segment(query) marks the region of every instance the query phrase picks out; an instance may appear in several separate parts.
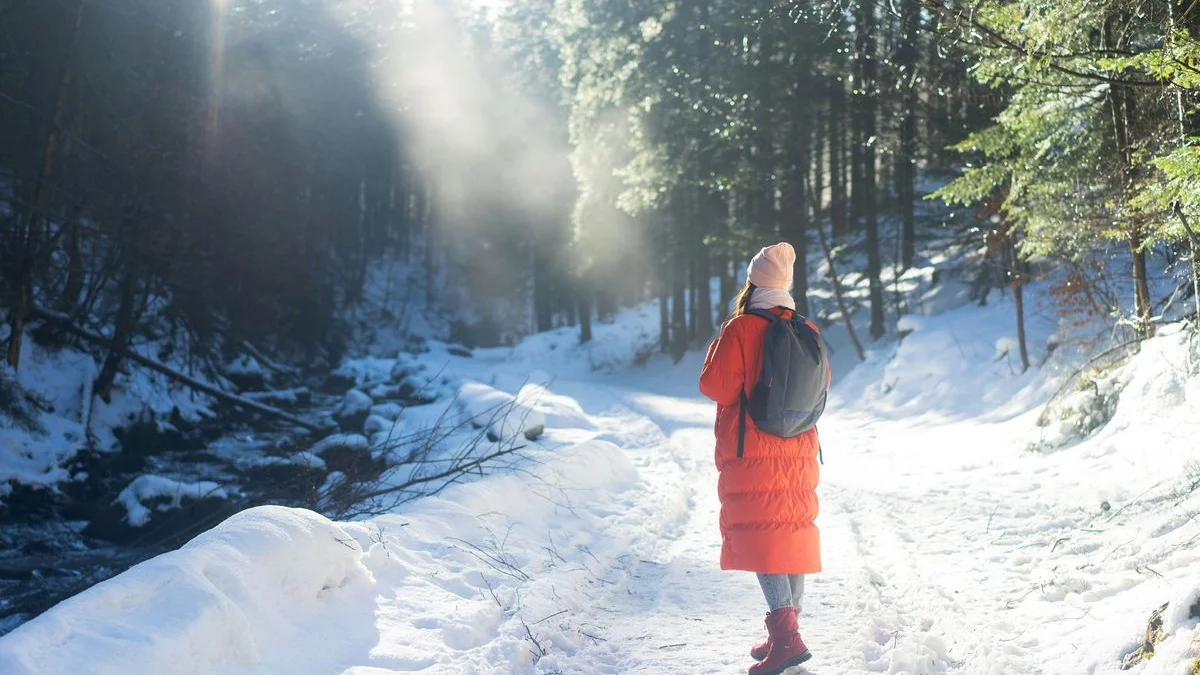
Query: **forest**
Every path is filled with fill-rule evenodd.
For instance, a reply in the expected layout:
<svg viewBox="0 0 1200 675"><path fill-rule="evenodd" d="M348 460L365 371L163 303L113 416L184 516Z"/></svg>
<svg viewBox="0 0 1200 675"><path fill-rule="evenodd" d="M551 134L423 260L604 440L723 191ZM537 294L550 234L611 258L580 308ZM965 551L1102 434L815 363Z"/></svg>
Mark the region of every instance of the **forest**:
<svg viewBox="0 0 1200 675"><path fill-rule="evenodd" d="M1008 283L1019 289L1031 270L1069 269L1063 295L1138 334L1151 330L1164 298L1151 297L1150 277L1168 275L1195 296L1191 255L1196 214L1197 14L1190 2L942 2L927 0L809 2L692 0L674 2L529 0L489 8L444 2L170 2L133 0L12 2L3 7L2 91L3 299L8 365L18 369L28 325L43 324L42 338L63 337L55 321L100 332L112 340L96 389L108 391L126 345L159 334L196 369L209 367L247 341L289 362L335 361L347 343L343 309L359 300L371 264L400 259L418 271L411 286L454 319L461 341L484 345L564 324L578 325L585 342L592 319L650 297L675 298L662 318L662 345L677 352L708 339L724 312L692 289L719 275L724 299L732 296L738 264L765 238L786 237L805 250L825 222L833 257L852 247L865 254L850 270L869 279L870 340L889 331L881 271L911 267L920 236L913 205L925 197L971 206L976 215L950 224L991 249ZM1133 279L1128 294L1104 293L1108 276ZM892 217L900 223L896 237L881 238L879 222Z"/></svg>
<svg viewBox="0 0 1200 675"><path fill-rule="evenodd" d="M82 587L183 542L241 507L284 502L342 518L372 515L506 464L540 426L450 423L434 414L415 451L416 431L343 466L316 449L359 452L404 411L447 399L448 377L410 356L441 350L462 358L557 331L586 346L630 312L653 311L650 344L629 346L626 361L681 363L712 340L727 319L750 257L768 242L793 244L796 309L839 337L855 363L914 332L923 301L911 292L956 283L973 306L1004 306L1018 375L1045 364L1061 343L1085 342L1104 358L1181 325L1200 326L1200 1L1181 0L0 0L0 523L39 530L0 540L20 555L0 558L0 592L38 577L32 542L64 536L46 524L125 518L120 535L85 532L133 551L79 562L90 570L43 598L33 584L0 601L0 633ZM240 500L147 533L114 506L151 469L221 463L216 475L190 468L180 473L206 487L245 457L222 456L225 441L252 444L271 459L236 471ZM1027 341L1027 287L1049 296L1060 332ZM466 427L475 439L447 461L430 452ZM396 487L379 488L379 475L415 464ZM30 437L57 439L44 466ZM66 416L79 426L63 432L45 421ZM333 430L364 438L330 445ZM69 406L37 387L71 392ZM69 549L78 532L45 547ZM374 358L398 359L379 375Z"/></svg>

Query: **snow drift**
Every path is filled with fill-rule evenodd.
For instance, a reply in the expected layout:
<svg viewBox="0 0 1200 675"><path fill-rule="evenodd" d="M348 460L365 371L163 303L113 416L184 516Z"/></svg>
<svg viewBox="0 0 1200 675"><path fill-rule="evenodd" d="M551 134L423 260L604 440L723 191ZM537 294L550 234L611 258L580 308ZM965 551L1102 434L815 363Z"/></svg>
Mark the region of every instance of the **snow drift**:
<svg viewBox="0 0 1200 675"><path fill-rule="evenodd" d="M91 675L174 674L210 673L217 669L257 662L263 644L286 639L304 639L294 629L305 616L324 612L350 595L367 596L374 580L361 561L362 552L357 542L331 521L309 511L267 506L241 512L177 550L154 558L65 602L0 640L0 672L9 675L87 674Z"/></svg>

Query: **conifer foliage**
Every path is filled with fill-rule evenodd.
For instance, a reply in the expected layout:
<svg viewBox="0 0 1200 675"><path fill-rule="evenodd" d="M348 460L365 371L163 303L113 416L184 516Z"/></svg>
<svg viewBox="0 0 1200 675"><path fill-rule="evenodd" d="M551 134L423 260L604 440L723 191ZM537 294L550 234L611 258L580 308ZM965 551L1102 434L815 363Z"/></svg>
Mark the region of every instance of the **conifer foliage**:
<svg viewBox="0 0 1200 675"><path fill-rule="evenodd" d="M764 243L788 239L798 248L796 296L804 313L813 247L828 238L829 262L863 282L861 313L873 339L885 335L896 312L882 279L915 266L926 230L914 207L937 184L933 197L993 214L977 244L1003 250L1007 277L1015 290L1046 269L1064 269L1086 286L1089 259L1127 266L1128 297L1099 309L1145 336L1164 307L1152 280L1175 279L1184 296L1196 296L1200 209L1200 67L1200 7L1189 0L1143 3L1115 0L513 0L507 2L343 0L58 0L6 3L0 10L0 298L6 362L18 367L30 325L49 312L127 345L166 329L181 349L204 351L249 340L285 357L336 356L345 335L342 310L362 300L372 264L400 260L411 272L406 292L471 328L458 337L482 343L572 323L587 341L592 323L629 303L660 299L663 350L679 355L709 338L724 317L746 258Z"/></svg>

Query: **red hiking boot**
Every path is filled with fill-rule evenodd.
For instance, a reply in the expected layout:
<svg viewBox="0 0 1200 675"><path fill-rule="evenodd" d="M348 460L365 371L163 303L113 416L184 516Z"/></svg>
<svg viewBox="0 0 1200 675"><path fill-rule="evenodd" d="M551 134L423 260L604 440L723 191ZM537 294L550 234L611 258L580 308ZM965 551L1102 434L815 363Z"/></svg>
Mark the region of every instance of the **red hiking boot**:
<svg viewBox="0 0 1200 675"><path fill-rule="evenodd" d="M797 612L794 607L786 607L774 611L767 615L765 623L769 634L767 654L761 662L750 667L748 675L779 675L787 669L805 662L812 657L798 632L798 621Z"/></svg>
<svg viewBox="0 0 1200 675"><path fill-rule="evenodd" d="M761 661L767 657L771 644L771 640L769 637L766 641L752 648L750 652L751 657L757 661Z"/></svg>
<svg viewBox="0 0 1200 675"><path fill-rule="evenodd" d="M757 661L762 661L768 655L771 643L771 639L769 635L767 640L751 649L750 654L753 659ZM770 616L768 612L767 616Z"/></svg>

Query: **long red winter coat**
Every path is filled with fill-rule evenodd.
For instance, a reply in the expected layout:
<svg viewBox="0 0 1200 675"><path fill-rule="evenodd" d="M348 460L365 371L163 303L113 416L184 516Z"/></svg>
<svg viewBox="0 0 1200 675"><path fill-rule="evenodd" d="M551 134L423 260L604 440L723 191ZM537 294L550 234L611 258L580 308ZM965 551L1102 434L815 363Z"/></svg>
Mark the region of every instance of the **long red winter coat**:
<svg viewBox="0 0 1200 675"><path fill-rule="evenodd" d="M722 537L721 569L774 574L807 574L821 571L818 529L814 522L818 514L818 499L815 491L819 477L818 458L819 442L816 428L793 438L783 438L760 432L747 414L743 459L737 457L740 402L742 392L749 396L762 368L762 347L769 322L760 317L745 314L729 321L708 351L700 377L700 392L717 403L715 461L719 472L718 493L721 503L720 526ZM773 311L788 319L791 311L778 309Z"/></svg>

